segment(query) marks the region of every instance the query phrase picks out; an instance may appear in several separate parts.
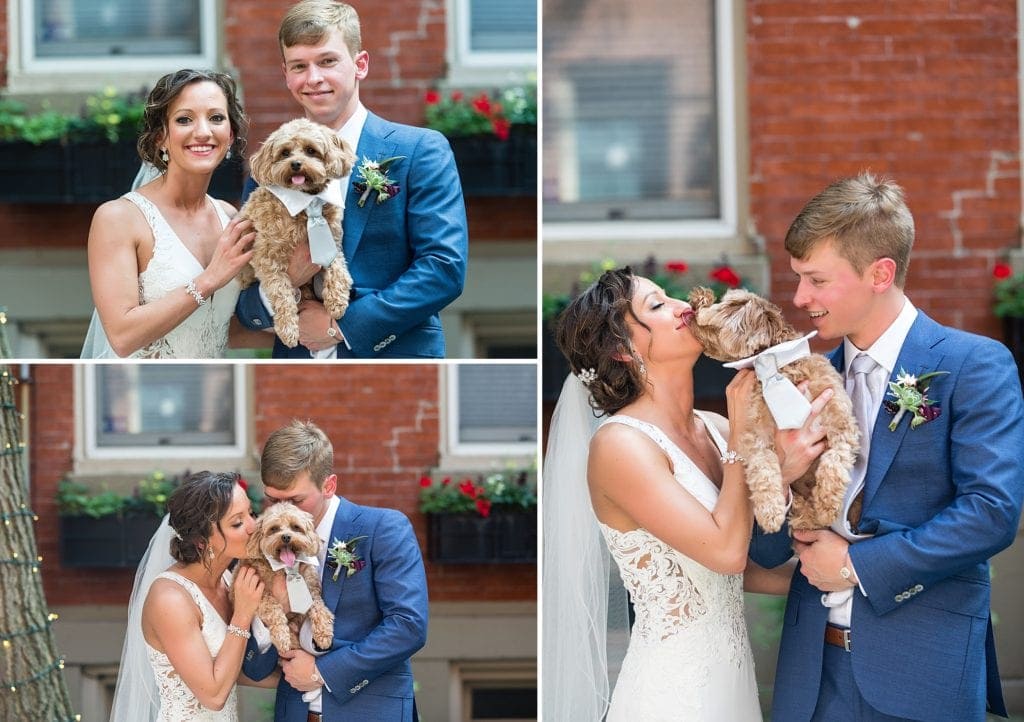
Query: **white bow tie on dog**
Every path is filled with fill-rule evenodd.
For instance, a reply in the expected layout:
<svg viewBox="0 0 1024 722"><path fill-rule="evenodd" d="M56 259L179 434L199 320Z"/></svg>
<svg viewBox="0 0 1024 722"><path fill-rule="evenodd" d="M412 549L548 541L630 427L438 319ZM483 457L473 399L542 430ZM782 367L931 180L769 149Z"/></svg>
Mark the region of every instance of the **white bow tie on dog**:
<svg viewBox="0 0 1024 722"><path fill-rule="evenodd" d="M291 611L303 614L309 610L313 602L309 589L304 578L299 574L298 567L302 564L308 564L316 568L320 567L318 557L305 555L295 555L294 563L289 565L270 555L264 555L267 561L273 571L286 570L286 583Z"/></svg>
<svg viewBox="0 0 1024 722"><path fill-rule="evenodd" d="M342 181L346 179L332 179L321 193L314 195L276 185L265 186L269 191L282 202L291 217L295 217L300 212L307 211L307 231L312 262L324 267L329 266L338 253L337 240L333 236L330 228L323 216L322 209L325 204L336 206L343 211L345 206L345 201L343 189Z"/></svg>
<svg viewBox="0 0 1024 722"><path fill-rule="evenodd" d="M773 346L752 357L723 364L727 368L737 369L753 367L762 386L763 397L776 422L777 427L781 429L793 429L801 427L810 413L811 404L788 378L782 375L779 370L788 364L810 355L809 340L816 335L818 331L813 331L805 336Z"/></svg>

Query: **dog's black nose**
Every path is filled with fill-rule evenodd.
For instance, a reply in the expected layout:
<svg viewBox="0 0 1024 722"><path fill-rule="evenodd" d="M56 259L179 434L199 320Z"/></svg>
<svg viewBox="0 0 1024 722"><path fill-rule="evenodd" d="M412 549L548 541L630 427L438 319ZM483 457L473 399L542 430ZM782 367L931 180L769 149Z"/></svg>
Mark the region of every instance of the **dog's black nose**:
<svg viewBox="0 0 1024 722"><path fill-rule="evenodd" d="M301 161L296 160L291 162L291 166L294 171L297 171L301 169L302 165Z"/></svg>
<svg viewBox="0 0 1024 722"><path fill-rule="evenodd" d="M291 535L282 535L282 540L286 543L290 542L291 538Z"/></svg>

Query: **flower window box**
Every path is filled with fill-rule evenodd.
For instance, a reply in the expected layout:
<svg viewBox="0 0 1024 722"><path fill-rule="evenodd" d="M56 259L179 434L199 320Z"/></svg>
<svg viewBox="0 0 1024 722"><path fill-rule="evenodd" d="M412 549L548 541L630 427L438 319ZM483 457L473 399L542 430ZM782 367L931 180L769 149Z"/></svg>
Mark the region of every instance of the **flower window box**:
<svg viewBox="0 0 1024 722"><path fill-rule="evenodd" d="M111 515L96 518L87 516L60 516L60 552L62 566L69 567L133 568L137 567L161 521L159 517L148 515Z"/></svg>

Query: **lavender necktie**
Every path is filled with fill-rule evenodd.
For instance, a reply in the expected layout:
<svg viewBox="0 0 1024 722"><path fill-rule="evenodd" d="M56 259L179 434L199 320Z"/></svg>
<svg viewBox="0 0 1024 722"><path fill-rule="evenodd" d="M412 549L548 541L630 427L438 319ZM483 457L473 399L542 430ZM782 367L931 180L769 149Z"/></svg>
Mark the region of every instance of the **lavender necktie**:
<svg viewBox="0 0 1024 722"><path fill-rule="evenodd" d="M306 210L307 216L307 231L310 247L311 261L323 267L328 267L337 255L337 244L322 211L324 202L320 197L314 197Z"/></svg>
<svg viewBox="0 0 1024 722"><path fill-rule="evenodd" d="M861 432L860 451L852 471L850 483L846 495L847 517L852 530L856 533L861 514L862 496L871 440L871 434L874 424L878 406L875 400L869 376L879 365L868 354L860 353L851 362L847 385L858 426Z"/></svg>

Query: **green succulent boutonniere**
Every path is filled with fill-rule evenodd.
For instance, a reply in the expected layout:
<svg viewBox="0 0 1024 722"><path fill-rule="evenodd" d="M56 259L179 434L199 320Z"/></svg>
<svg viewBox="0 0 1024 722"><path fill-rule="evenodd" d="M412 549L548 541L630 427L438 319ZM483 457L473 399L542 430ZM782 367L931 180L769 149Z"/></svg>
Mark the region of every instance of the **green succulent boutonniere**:
<svg viewBox="0 0 1024 722"><path fill-rule="evenodd" d="M927 397L927 392L931 382L934 377L950 373L946 371L937 371L924 374L918 377L913 376L901 368L895 381L890 381L887 396L891 396L893 400L886 398L883 402L885 409L894 416L888 427L890 431L895 431L904 414L909 410L914 415L909 425L913 429L940 416L941 410L937 403Z"/></svg>
<svg viewBox="0 0 1024 722"><path fill-rule="evenodd" d="M387 174L390 167L394 164L405 158L405 156L395 156L379 161L373 161L364 157L363 162L357 167L358 179L353 185L360 194L358 201L358 206L363 207L373 190L377 192L376 203L382 203L399 193L400 187Z"/></svg>
<svg viewBox="0 0 1024 722"><path fill-rule="evenodd" d="M344 541L335 538L328 550L327 568L334 568L332 579L337 582L342 568L346 569L346 576L351 576L366 566L366 561L356 554L356 546L358 541L367 538L363 535Z"/></svg>

